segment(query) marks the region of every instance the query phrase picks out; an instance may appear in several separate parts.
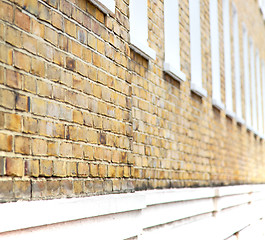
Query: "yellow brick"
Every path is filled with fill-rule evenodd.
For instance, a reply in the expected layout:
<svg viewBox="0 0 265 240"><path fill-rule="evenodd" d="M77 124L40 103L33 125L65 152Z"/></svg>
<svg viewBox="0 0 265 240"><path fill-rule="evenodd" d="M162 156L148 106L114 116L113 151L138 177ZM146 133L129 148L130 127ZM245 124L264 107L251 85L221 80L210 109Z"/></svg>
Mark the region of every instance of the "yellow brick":
<svg viewBox="0 0 265 240"><path fill-rule="evenodd" d="M24 169L23 160L19 158L6 158L6 174L9 176L16 176L20 177L24 175Z"/></svg>
<svg viewBox="0 0 265 240"><path fill-rule="evenodd" d="M31 58L27 55L23 53L16 51L14 51L14 65L18 68L27 72L31 71L30 70L31 62Z"/></svg>
<svg viewBox="0 0 265 240"><path fill-rule="evenodd" d="M68 163L67 161L67 167L66 165L67 172L67 176L77 176L77 164L78 163L74 162L69 161Z"/></svg>
<svg viewBox="0 0 265 240"><path fill-rule="evenodd" d="M65 32L69 35L75 38L76 38L76 25L72 22L67 19L64 19L64 22Z"/></svg>
<svg viewBox="0 0 265 240"><path fill-rule="evenodd" d="M41 158L40 163L40 175L43 176L52 176L53 170L53 161L51 160L42 160Z"/></svg>
<svg viewBox="0 0 265 240"><path fill-rule="evenodd" d="M6 128L13 131L20 132L21 132L22 126L22 121L21 116L20 116L16 114L7 114L6 112L5 117Z"/></svg>
<svg viewBox="0 0 265 240"><path fill-rule="evenodd" d="M32 154L35 155L47 155L47 142L46 140L38 139L32 139Z"/></svg>
<svg viewBox="0 0 265 240"><path fill-rule="evenodd" d="M7 26L6 29L6 41L12 45L13 45L20 48L22 44L21 39L21 31L15 29L11 27Z"/></svg>
<svg viewBox="0 0 265 240"><path fill-rule="evenodd" d="M14 109L15 105L15 94L12 92L6 89L0 89L0 106L10 109Z"/></svg>
<svg viewBox="0 0 265 240"><path fill-rule="evenodd" d="M66 175L66 163L65 161L61 161L55 160L57 161L53 161L53 175L57 177L65 177Z"/></svg>
<svg viewBox="0 0 265 240"><path fill-rule="evenodd" d="M18 136L16 136L15 139L15 152L18 153L29 155L30 153L30 139L26 137Z"/></svg>
<svg viewBox="0 0 265 240"><path fill-rule="evenodd" d="M0 150L3 151L8 151L8 152L12 151L13 145L12 147L13 141L13 136L7 134L1 133L0 134Z"/></svg>
<svg viewBox="0 0 265 240"><path fill-rule="evenodd" d="M97 164L90 164L90 175L93 177L98 177L99 175L99 168Z"/></svg>
<svg viewBox="0 0 265 240"><path fill-rule="evenodd" d="M65 157L71 157L73 156L72 151L72 144L67 142L64 142L60 144L60 156Z"/></svg>
<svg viewBox="0 0 265 240"><path fill-rule="evenodd" d="M34 58L32 60L31 73L38 76L43 77L45 76L45 62L44 64L43 60L38 59Z"/></svg>
<svg viewBox="0 0 265 240"><path fill-rule="evenodd" d="M79 162L78 165L78 176L81 177L87 177L89 174L89 167L88 163L84 162Z"/></svg>

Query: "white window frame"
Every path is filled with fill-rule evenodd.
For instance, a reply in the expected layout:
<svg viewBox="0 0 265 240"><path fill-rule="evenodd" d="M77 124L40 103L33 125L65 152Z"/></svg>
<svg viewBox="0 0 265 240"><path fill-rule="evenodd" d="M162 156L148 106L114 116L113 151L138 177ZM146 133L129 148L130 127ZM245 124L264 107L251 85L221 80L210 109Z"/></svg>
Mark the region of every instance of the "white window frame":
<svg viewBox="0 0 265 240"><path fill-rule="evenodd" d="M262 88L263 104L263 109L262 107L263 111L263 134L262 136L264 139L265 135L265 64L263 60L262 61L262 65L261 63L262 67L261 65L262 69Z"/></svg>
<svg viewBox="0 0 265 240"><path fill-rule="evenodd" d="M256 51L256 75L257 93L257 98L258 116L258 132L260 137L261 137L263 130L263 124L262 109L262 105L261 90L262 92L261 86L260 69L260 65L259 52L257 48Z"/></svg>
<svg viewBox="0 0 265 240"><path fill-rule="evenodd" d="M245 115L246 127L250 130L252 130L251 123L251 107L250 88L251 88L249 78L249 61L248 57L249 57L248 37L248 33L246 28L244 24L243 25L243 52L244 70L244 78L245 96Z"/></svg>
<svg viewBox="0 0 265 240"><path fill-rule="evenodd" d="M240 63L240 57L239 42L238 15L237 10L235 5L233 4L232 8L233 16L233 40L234 60L235 88L236 99L235 97L236 103L236 119L238 123L243 124L244 124L244 121L242 115L242 106L241 91Z"/></svg>
<svg viewBox="0 0 265 240"><path fill-rule="evenodd" d="M130 0L129 11L130 9L130 38L131 48L136 52L148 60L151 59L155 60L156 58L156 52L148 46L148 12L147 0Z"/></svg>
<svg viewBox="0 0 265 240"><path fill-rule="evenodd" d="M102 12L106 14L110 13L115 14L115 0L90 0L93 4L97 6Z"/></svg>
<svg viewBox="0 0 265 240"><path fill-rule="evenodd" d="M207 93L206 89L203 88L202 83L202 73L201 40L200 19L200 0L189 0L189 6L190 28L190 51L191 57L190 55L191 61L191 90L195 93L199 95L201 97L207 97Z"/></svg>
<svg viewBox="0 0 265 240"><path fill-rule="evenodd" d="M187 80L185 74L181 71L180 66L180 55L179 32L179 5L178 0L164 0L164 25L165 47L165 52L164 71L169 75L175 79L178 80L183 81Z"/></svg>
<svg viewBox="0 0 265 240"><path fill-rule="evenodd" d="M232 72L231 65L231 53L230 32L230 15L229 0L223 0L223 24L224 44L224 60L225 80L225 99L226 111L226 115L232 118L236 116L235 115L233 108L233 96L232 83L231 70Z"/></svg>
<svg viewBox="0 0 265 240"><path fill-rule="evenodd" d="M218 0L211 0L210 3L210 23L211 45L211 52L212 82L212 103L216 108L220 109L224 109L224 105L221 100L221 90L220 69L220 63L219 42L219 36L218 15Z"/></svg>
<svg viewBox="0 0 265 240"><path fill-rule="evenodd" d="M254 44L251 38L250 40L250 59L251 77L251 84L252 102L252 125L253 131L256 135L257 133L257 106L256 95L257 97L256 90L256 86L255 69L255 57L254 48Z"/></svg>

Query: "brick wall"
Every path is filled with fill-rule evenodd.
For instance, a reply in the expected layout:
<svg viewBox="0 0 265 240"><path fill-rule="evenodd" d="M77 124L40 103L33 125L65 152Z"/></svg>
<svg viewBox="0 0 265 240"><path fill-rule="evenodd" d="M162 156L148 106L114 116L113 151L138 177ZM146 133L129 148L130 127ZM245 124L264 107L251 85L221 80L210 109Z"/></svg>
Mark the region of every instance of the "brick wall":
<svg viewBox="0 0 265 240"><path fill-rule="evenodd" d="M190 91L190 55L189 10L188 0L179 0L180 8L180 42L181 70L185 73L188 80L180 83L163 72L164 44L163 0L148 0L148 45L157 52L156 60L147 60L131 49L129 39L129 0L116 0L115 14L105 14L88 0L0 0L0 179L0 201L7 201L82 196L158 188L222 185L265 182L264 140L225 115L224 111L213 108L211 98L211 72L209 0L201 0L201 23L203 86L207 89L208 97L203 99ZM264 44L265 26L257 1L243 1L235 0L239 16L239 23L244 22L255 44L259 49L261 59L265 60L265 48ZM219 11L221 82L222 100L225 101L225 90L222 21L222 1L219 0ZM242 30L240 30L241 70L241 81L244 89L242 47ZM242 106L244 114L244 94L242 94Z"/></svg>

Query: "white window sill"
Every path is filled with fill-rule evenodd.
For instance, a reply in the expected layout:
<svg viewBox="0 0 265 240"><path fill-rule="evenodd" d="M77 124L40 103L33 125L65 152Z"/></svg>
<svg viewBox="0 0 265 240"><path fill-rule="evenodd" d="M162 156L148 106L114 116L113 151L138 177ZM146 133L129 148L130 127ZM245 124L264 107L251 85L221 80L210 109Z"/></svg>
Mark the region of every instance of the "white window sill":
<svg viewBox="0 0 265 240"><path fill-rule="evenodd" d="M207 91L203 88L202 87L197 85L193 83L191 83L191 91L198 95L198 96L203 97L207 97Z"/></svg>
<svg viewBox="0 0 265 240"><path fill-rule="evenodd" d="M103 13L108 14L115 14L115 0L90 0L93 4L99 8Z"/></svg>
<svg viewBox="0 0 265 240"><path fill-rule="evenodd" d="M220 101L213 98L212 101L213 106L218 109L220 110L224 110L224 104Z"/></svg>
<svg viewBox="0 0 265 240"><path fill-rule="evenodd" d="M245 123L244 119L241 117L236 117L237 124L238 123L242 125L246 124Z"/></svg>
<svg viewBox="0 0 265 240"><path fill-rule="evenodd" d="M232 110L226 109L226 114L229 118L233 119L231 118L235 118L235 114Z"/></svg>
<svg viewBox="0 0 265 240"><path fill-rule="evenodd" d="M139 54L148 60L151 59L155 60L156 58L156 52L152 49L146 45L138 41L134 38L131 36L130 40L131 46L132 49Z"/></svg>
<svg viewBox="0 0 265 240"><path fill-rule="evenodd" d="M180 70L172 65L172 64L165 62L164 63L164 72L165 72L173 78L178 81L184 81L182 82L186 81L186 77L184 73Z"/></svg>
<svg viewBox="0 0 265 240"><path fill-rule="evenodd" d="M253 130L252 125L251 127L248 123L246 126L247 130L253 132Z"/></svg>

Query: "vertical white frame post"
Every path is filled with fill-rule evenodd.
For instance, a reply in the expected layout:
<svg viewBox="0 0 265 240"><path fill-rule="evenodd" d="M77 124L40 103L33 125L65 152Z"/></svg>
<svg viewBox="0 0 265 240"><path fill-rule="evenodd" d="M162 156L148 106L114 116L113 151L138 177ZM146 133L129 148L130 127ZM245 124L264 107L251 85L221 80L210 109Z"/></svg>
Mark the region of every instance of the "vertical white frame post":
<svg viewBox="0 0 265 240"><path fill-rule="evenodd" d="M242 116L242 109L241 90L240 63L240 59L239 40L238 15L236 7L233 5L232 9L233 11L233 40L234 60L234 65L235 83L235 87L236 113L236 118L239 123L244 123Z"/></svg>
<svg viewBox="0 0 265 240"><path fill-rule="evenodd" d="M231 71L231 53L230 32L230 15L229 0L223 0L223 24L224 44L224 59L225 79L225 96L226 114L231 117L234 117L233 104L232 82Z"/></svg>
<svg viewBox="0 0 265 240"><path fill-rule="evenodd" d="M245 97L245 116L246 126L250 131L251 127L251 106L250 89L249 72L249 58L248 60L249 55L248 38L248 34L245 25L243 25L243 51L244 69L244 79Z"/></svg>
<svg viewBox="0 0 265 240"><path fill-rule="evenodd" d="M197 94L202 97L207 97L207 91L203 88L202 83L202 69L201 48L201 40L200 19L200 0L189 0L189 6L190 28L190 38L191 70L191 90Z"/></svg>
<svg viewBox="0 0 265 240"><path fill-rule="evenodd" d="M251 85L252 103L252 126L255 133L257 134L257 110L256 95L257 97L256 91L256 87L255 70L255 60L254 45L252 40L250 38L250 59L251 77Z"/></svg>
<svg viewBox="0 0 265 240"><path fill-rule="evenodd" d="M210 3L210 24L211 44L211 57L212 77L212 101L213 105L219 109L224 109L224 105L221 100L221 91L220 70L220 63L219 42L219 37L218 16L218 0L211 0Z"/></svg>
<svg viewBox="0 0 265 240"><path fill-rule="evenodd" d="M262 109L263 111L263 134L262 134L264 139L265 135L265 64L263 60L261 66L262 68L262 90L263 102L262 106L263 105Z"/></svg>
<svg viewBox="0 0 265 240"><path fill-rule="evenodd" d="M260 70L260 66L259 53L257 49L256 52L256 74L257 98L258 116L258 132L260 136L262 135L263 131L262 107L262 103L261 92L262 91L261 86Z"/></svg>
<svg viewBox="0 0 265 240"><path fill-rule="evenodd" d="M165 53L164 70L165 72L178 80L185 81L186 77L184 73L182 71L181 73L180 64L180 57L179 24L179 7L178 0L164 0L164 19L165 49Z"/></svg>

